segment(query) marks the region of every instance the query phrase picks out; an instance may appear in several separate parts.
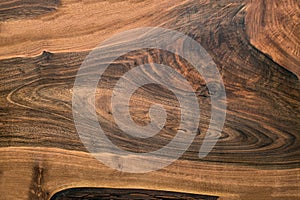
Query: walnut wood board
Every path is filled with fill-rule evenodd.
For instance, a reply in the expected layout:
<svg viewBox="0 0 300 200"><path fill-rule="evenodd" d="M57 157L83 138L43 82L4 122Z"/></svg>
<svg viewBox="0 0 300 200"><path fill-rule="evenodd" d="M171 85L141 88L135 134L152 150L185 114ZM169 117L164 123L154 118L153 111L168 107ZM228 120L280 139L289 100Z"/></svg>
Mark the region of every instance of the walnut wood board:
<svg viewBox="0 0 300 200"><path fill-rule="evenodd" d="M298 0L280 1L206 0L194 1L118 0L98 1L94 0L84 1L67 0L63 1L15 1L0 2L0 178L1 182L0 199L49 199L58 192L71 188L105 188L112 193L118 189L138 189L155 196L156 193L150 191L173 192L212 196L222 199L300 199L300 133L299 34L299 4ZM134 28L145 26L162 27L179 31L188 35L200 43L207 51L217 65L224 82L227 98L227 115L222 135L212 152L203 159L198 159L198 152L209 124L210 114L210 94L202 77L190 70L190 64L178 56L158 49L144 49L126 54L118 59L105 73L105 81L99 84L96 97L99 122L110 139L123 149L135 152L145 152L157 149L166 144L176 133L178 117L176 110L178 103L172 94L162 88L151 86L141 88L132 98L132 117L138 124L148 123L147 111L150 105L157 102L167 106L171 113L166 125L169 129L163 134L148 140L134 140L121 133L113 121L109 105L111 91L117 79L130 68L151 61L167 64L185 76L196 92L201 108L201 119L199 123L199 132L192 144L183 156L166 168L146 174L133 174L116 171L104 165L90 155L81 142L75 128L72 113L72 89L77 71L88 53L102 41L117 33Z"/></svg>

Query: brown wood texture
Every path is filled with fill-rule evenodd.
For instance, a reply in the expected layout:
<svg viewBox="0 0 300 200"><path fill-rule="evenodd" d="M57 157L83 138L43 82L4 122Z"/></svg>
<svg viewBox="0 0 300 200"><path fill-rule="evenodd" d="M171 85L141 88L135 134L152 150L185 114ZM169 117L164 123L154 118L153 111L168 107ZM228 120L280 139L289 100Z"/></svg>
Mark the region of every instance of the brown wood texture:
<svg viewBox="0 0 300 200"><path fill-rule="evenodd" d="M257 47L261 51L267 55L276 62L294 73L299 77L300 75L299 59L300 55L300 40L299 42L300 28L299 22L300 14L300 8L299 1L295 0L282 1L278 0L270 1L266 1L252 0L247 7L247 17L246 15L247 30L251 43Z"/></svg>
<svg viewBox="0 0 300 200"><path fill-rule="evenodd" d="M120 188L178 192L219 197L221 199L300 199L300 137L299 26L299 4L298 0L280 1L207 0L193 1L108 0L104 1L90 0L86 1L64 0L62 1L5 1L0 3L0 182L0 199L49 199L56 193L65 189L86 187L101 188ZM72 105L73 85L77 71L88 53L102 41L116 33L143 26L157 26L179 31L188 35L200 43L207 51L217 65L224 82L227 98L227 115L222 135L212 152L202 159L198 159L198 152L209 124L210 114L210 94L201 75L191 70L190 64L178 56L165 51L154 49L143 49L126 54L114 62L105 73L105 81L99 82L96 98L96 106L99 122L112 142L126 150L137 152L148 152L159 148L169 142L176 133L178 125L178 103L174 95L164 88L151 85L140 88L131 99L132 109L132 117L139 125L149 122L148 112L150 104L157 103L164 105L169 112L166 128L161 134L148 140L140 140L128 137L121 132L113 121L110 104L111 93L116 80L130 69L138 65L152 61L170 66L185 76L196 92L201 109L201 119L199 123L199 132L192 144L183 156L169 166L160 170L143 174L134 174L121 172L111 169L92 157L83 145L76 131L72 114Z"/></svg>

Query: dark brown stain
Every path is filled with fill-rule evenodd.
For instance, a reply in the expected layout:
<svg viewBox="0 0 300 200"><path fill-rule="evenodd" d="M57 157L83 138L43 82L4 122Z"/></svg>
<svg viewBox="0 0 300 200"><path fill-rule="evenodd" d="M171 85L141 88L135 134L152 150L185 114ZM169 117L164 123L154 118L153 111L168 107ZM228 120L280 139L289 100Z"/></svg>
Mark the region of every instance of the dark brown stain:
<svg viewBox="0 0 300 200"><path fill-rule="evenodd" d="M49 193L43 188L44 180L45 168L41 166L41 164L37 162L36 162L33 167L32 174L32 180L30 186L29 192L28 199L33 200L44 200L49 198Z"/></svg>

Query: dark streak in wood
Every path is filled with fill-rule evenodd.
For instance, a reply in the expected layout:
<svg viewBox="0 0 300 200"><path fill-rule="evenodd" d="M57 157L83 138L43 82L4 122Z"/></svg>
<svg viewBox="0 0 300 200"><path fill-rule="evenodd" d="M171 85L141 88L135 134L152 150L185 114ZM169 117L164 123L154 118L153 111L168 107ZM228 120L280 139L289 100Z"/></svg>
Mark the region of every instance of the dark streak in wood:
<svg viewBox="0 0 300 200"><path fill-rule="evenodd" d="M44 200L49 198L49 193L43 188L44 186L44 176L46 168L42 167L40 163L36 162L33 168L32 173L33 173L32 177L32 181L30 187L29 194L28 196L30 200Z"/></svg>
<svg viewBox="0 0 300 200"><path fill-rule="evenodd" d="M70 188L72 189L67 189L59 192L53 195L50 200L80 200L85 200L108 199L115 200L138 199L144 199L161 200L176 199L180 200L183 199L190 200L194 199L205 200L215 200L219 198L216 196L210 196L206 195L194 194L175 192L164 191L152 190L132 189L112 188Z"/></svg>

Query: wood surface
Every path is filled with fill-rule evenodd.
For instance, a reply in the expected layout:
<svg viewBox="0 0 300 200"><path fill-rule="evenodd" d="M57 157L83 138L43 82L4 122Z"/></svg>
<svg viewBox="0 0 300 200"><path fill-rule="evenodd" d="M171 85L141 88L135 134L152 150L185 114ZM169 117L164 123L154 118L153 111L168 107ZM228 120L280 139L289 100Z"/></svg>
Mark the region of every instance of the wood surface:
<svg viewBox="0 0 300 200"><path fill-rule="evenodd" d="M90 0L86 1L66 0L28 1L8 0L0 3L0 189L0 199L49 199L56 193L69 188L105 188L113 195L114 188L141 189L146 193L155 196L156 192L177 192L213 196L223 199L300 199L300 94L299 23L300 3L296 0L252 0L221 0L175 1L160 0ZM105 73L105 81L99 83L96 96L96 106L99 122L112 142L126 150L137 152L148 152L159 148L169 142L176 133L179 118L176 98L166 89L151 85L140 88L132 98L132 118L139 124L148 124L148 107L154 103L164 104L169 112L165 131L149 140L140 140L129 137L120 131L113 121L110 104L110 96L117 79L130 69L138 65L152 61L170 66L185 76L195 90L201 109L201 117L198 134L190 147L182 157L167 167L150 173L134 174L116 171L104 165L93 157L83 145L76 131L72 114L72 105L73 85L77 71L88 53L102 41L119 32L145 26L162 27L179 31L188 35L200 43L207 51L217 65L225 85L227 100L227 115L222 135L212 152L205 158L199 160L198 153L209 124L210 114L210 94L201 75L191 70L189 63L176 55L158 49L144 49L126 54L115 61Z"/></svg>

